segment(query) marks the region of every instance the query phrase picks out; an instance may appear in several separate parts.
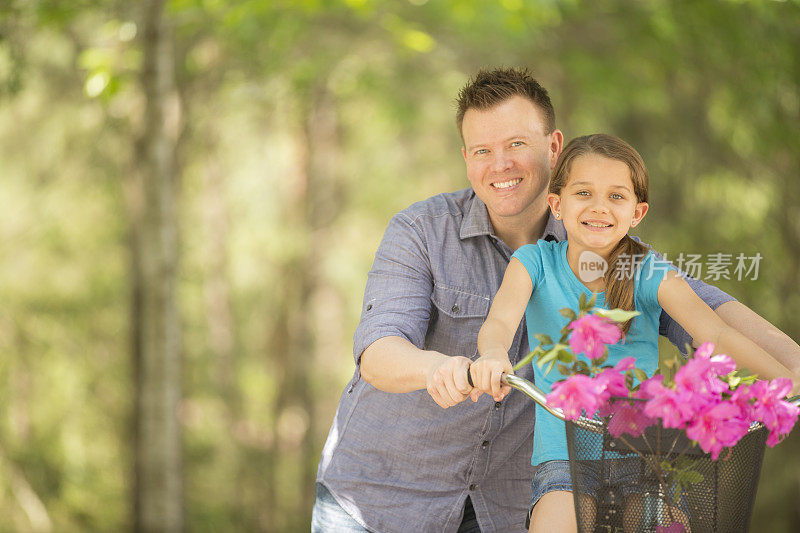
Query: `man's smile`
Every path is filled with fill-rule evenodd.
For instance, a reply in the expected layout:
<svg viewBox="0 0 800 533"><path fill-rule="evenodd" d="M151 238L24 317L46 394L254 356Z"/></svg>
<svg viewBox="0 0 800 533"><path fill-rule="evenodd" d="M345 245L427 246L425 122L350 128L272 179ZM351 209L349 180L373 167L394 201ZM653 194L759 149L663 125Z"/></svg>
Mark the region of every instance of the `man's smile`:
<svg viewBox="0 0 800 533"><path fill-rule="evenodd" d="M511 180L495 182L490 185L495 189L502 190L507 190L512 188L519 184L522 180L522 178L509 179Z"/></svg>

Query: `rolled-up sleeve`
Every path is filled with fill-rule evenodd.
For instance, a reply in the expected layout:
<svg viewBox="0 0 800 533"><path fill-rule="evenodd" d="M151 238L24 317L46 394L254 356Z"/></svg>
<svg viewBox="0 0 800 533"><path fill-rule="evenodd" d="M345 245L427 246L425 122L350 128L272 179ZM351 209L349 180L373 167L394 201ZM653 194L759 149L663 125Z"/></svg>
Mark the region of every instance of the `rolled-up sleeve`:
<svg viewBox="0 0 800 533"><path fill-rule="evenodd" d="M407 340L419 348L423 346L431 312L431 296L433 284L427 244L421 231L407 215L401 212L391 219L377 252L367 280L360 321L354 334L353 353L357 366L364 350L378 339L389 336L397 336Z"/></svg>

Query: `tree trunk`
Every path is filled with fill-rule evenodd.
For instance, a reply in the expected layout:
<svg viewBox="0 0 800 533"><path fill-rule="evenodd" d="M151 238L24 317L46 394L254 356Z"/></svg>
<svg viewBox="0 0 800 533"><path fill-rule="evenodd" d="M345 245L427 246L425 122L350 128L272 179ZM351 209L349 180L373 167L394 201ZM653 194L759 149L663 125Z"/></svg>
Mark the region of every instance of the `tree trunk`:
<svg viewBox="0 0 800 533"><path fill-rule="evenodd" d="M315 327L312 306L323 283L323 274L320 268L329 243L329 226L339 213L340 189L336 174L336 157L339 147L338 123L333 98L321 82L318 89L301 102L295 136L295 167L290 197L286 199L283 218L286 225L307 241L307 246L287 260L283 267L281 304L276 317L270 348L273 371L279 379L279 387L273 413L273 446L268 452L270 484L273 488L279 481L277 457L291 455L297 481L292 509L283 509L274 490L268 490L267 501L274 514L289 511L291 516L307 518L314 501L314 482L319 455L315 447L317 424L312 386L316 365L323 348ZM287 523L285 527L299 527L299 523Z"/></svg>
<svg viewBox="0 0 800 533"><path fill-rule="evenodd" d="M175 155L179 122L179 100L175 89L173 44L170 29L163 13L164 0L149 0L143 3L142 38L144 66L141 81L145 96L143 132L136 146L136 176L132 198L134 289L132 305L133 343L136 377L134 523L136 532L182 531L183 525L181 445L178 409L181 396L181 333L175 297L175 290L178 253L176 211L176 172Z"/></svg>

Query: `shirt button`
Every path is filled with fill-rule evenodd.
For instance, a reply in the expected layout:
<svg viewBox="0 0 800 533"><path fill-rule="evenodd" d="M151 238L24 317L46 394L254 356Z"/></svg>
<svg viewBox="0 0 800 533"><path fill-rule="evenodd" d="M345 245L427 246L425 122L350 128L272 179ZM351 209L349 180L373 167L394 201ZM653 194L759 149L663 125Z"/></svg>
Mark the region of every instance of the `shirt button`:
<svg viewBox="0 0 800 533"><path fill-rule="evenodd" d="M482 448L484 448L484 449L489 445L489 441L487 440L486 440L482 442Z"/></svg>
<svg viewBox="0 0 800 533"><path fill-rule="evenodd" d="M469 490L472 491L474 491L476 489L476 485L474 484L470 484L469 486Z"/></svg>
<svg viewBox="0 0 800 533"><path fill-rule="evenodd" d="M456 314L459 313L460 310L458 305L456 304L455 303L452 307L452 312Z"/></svg>
<svg viewBox="0 0 800 533"><path fill-rule="evenodd" d="M368 311L372 309L372 304L368 304L366 308L367 312Z"/></svg>
<svg viewBox="0 0 800 533"><path fill-rule="evenodd" d="M495 402L495 409L500 409L501 405L502 405L501 402L497 401L499 402Z"/></svg>

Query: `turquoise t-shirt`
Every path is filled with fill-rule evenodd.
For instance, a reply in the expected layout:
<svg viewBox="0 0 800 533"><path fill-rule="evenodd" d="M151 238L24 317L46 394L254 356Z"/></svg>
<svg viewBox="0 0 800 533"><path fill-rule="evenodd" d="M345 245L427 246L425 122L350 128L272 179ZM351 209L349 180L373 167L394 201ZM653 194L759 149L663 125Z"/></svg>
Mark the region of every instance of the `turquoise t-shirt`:
<svg viewBox="0 0 800 533"><path fill-rule="evenodd" d="M532 336L537 333L548 334L554 341L560 338L560 332L569 320L558 312L563 308L577 309L580 294L585 293L589 297L593 294L575 275L567 261L566 255L568 240L559 242L539 240L536 244L524 245L513 254L526 268L533 282L533 291L525 312L526 324L532 349L539 342ZM609 358L605 364L615 364L625 357L636 357L636 366L652 376L658 365L658 346L659 318L662 310L657 300L657 292L666 272L674 267L649 252L642 260L635 273L634 298L635 309L642 314L634 318L630 329L623 342L609 347ZM568 459L564 423L536 403L534 438L532 464L537 465L546 461ZM535 383L544 393L550 393L553 383L564 378L555 366L548 374L544 374L547 364L542 368L533 363ZM596 307L605 308L604 292L597 295ZM584 355L578 355L582 359L588 361Z"/></svg>

